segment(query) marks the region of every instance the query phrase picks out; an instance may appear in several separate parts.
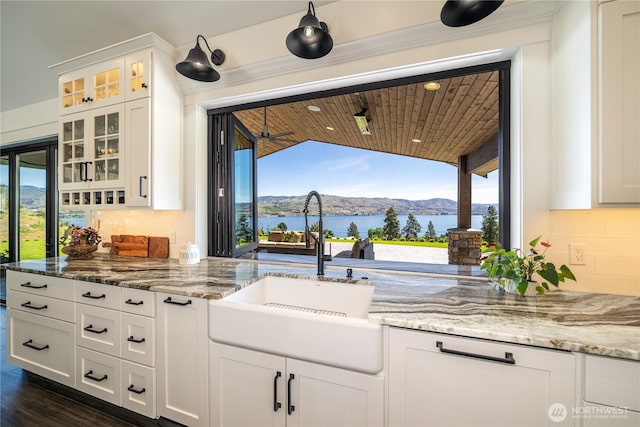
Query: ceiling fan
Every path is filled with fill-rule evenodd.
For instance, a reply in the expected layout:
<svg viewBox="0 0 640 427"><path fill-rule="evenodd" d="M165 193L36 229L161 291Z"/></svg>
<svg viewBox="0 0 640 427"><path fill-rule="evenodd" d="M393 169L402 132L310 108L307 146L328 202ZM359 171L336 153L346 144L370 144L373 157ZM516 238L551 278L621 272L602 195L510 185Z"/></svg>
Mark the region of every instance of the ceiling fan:
<svg viewBox="0 0 640 427"><path fill-rule="evenodd" d="M262 132L258 135L254 135L256 139L261 140L266 147L268 141L275 142L291 142L298 143L299 141L291 139L285 138L284 137L294 134L293 131L284 132L276 134L270 134L267 123L267 109L265 105L264 110L264 123Z"/></svg>

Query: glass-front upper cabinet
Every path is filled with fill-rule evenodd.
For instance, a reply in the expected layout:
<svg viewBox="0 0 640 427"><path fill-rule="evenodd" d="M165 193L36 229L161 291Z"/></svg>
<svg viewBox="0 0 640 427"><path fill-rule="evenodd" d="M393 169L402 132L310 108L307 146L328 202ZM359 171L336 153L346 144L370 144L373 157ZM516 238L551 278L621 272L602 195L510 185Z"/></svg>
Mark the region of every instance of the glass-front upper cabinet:
<svg viewBox="0 0 640 427"><path fill-rule="evenodd" d="M151 50L144 50L127 56L125 62L125 100L128 101L144 98L150 96L150 90L152 66L152 54Z"/></svg>
<svg viewBox="0 0 640 427"><path fill-rule="evenodd" d="M60 115L64 115L113 104L124 101L124 59L113 60L61 75L59 79L59 85Z"/></svg>
<svg viewBox="0 0 640 427"><path fill-rule="evenodd" d="M124 182L122 172L123 128L121 124L124 111L123 103L116 105L67 116L61 123L60 140L61 144L60 161L60 190L115 187L122 186Z"/></svg>

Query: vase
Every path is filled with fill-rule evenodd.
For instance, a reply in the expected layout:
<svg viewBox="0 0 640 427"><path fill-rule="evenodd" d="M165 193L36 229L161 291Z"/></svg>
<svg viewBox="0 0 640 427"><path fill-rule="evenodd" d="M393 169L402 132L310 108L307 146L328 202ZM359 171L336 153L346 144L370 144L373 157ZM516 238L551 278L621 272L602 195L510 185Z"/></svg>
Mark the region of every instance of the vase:
<svg viewBox="0 0 640 427"><path fill-rule="evenodd" d="M86 260L91 259L94 257L93 253L98 249L98 245L91 245L87 243L86 238L81 238L79 244L69 245L62 248L62 252L68 255L66 259L69 260Z"/></svg>
<svg viewBox="0 0 640 427"><path fill-rule="evenodd" d="M518 290L517 285L513 280L509 279L504 279L500 281L499 286L502 289L507 293L512 293L520 295ZM538 295L536 288L539 285L538 282L533 281L529 281L528 286L523 296L534 296Z"/></svg>

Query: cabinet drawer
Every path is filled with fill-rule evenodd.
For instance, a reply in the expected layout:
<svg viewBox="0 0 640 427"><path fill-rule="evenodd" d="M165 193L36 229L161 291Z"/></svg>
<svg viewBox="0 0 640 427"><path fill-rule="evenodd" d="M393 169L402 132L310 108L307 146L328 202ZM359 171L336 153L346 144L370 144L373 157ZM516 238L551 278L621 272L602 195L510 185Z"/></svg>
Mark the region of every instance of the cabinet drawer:
<svg viewBox="0 0 640 427"><path fill-rule="evenodd" d="M155 377L155 369L122 360L122 406L125 408L141 414L150 418L156 418Z"/></svg>
<svg viewBox="0 0 640 427"><path fill-rule="evenodd" d="M121 313L121 338L122 344L121 349L121 357L125 359L152 367L155 366L155 319L126 313Z"/></svg>
<svg viewBox="0 0 640 427"><path fill-rule="evenodd" d="M120 287L94 283L77 281L76 284L76 301L85 304L117 310L120 310L121 291Z"/></svg>
<svg viewBox="0 0 640 427"><path fill-rule="evenodd" d="M7 313L7 335L8 339L7 360L11 363L32 372L71 387L75 386L74 356L75 348L73 324L8 308Z"/></svg>
<svg viewBox="0 0 640 427"><path fill-rule="evenodd" d="M155 306L153 292L144 290L128 288L121 288L121 301L122 299L121 311L150 317L155 317Z"/></svg>
<svg viewBox="0 0 640 427"><path fill-rule="evenodd" d="M630 410L640 411L640 362L597 356L585 355L585 400L594 403L632 409Z"/></svg>
<svg viewBox="0 0 640 427"><path fill-rule="evenodd" d="M90 306L83 304L77 304L76 311L76 322L77 326L76 341L78 345L115 356L120 357L121 342L120 339L120 312L108 309Z"/></svg>
<svg viewBox="0 0 640 427"><path fill-rule="evenodd" d="M7 288L14 290L40 295L72 301L74 300L74 281L70 279L13 271L7 271Z"/></svg>
<svg viewBox="0 0 640 427"><path fill-rule="evenodd" d="M76 361L77 389L84 392L116 405L121 406L121 363L120 359L107 355L80 347L76 348Z"/></svg>
<svg viewBox="0 0 640 427"><path fill-rule="evenodd" d="M8 289L7 294L7 302L9 307L34 314L53 318L72 323L75 323L75 314L74 310L75 306L74 302L33 294Z"/></svg>

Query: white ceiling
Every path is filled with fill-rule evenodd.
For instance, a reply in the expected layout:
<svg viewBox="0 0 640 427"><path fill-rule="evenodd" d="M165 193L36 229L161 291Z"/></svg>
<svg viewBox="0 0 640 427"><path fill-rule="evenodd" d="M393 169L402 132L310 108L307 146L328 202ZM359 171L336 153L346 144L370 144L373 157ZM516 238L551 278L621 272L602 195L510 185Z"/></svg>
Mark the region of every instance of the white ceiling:
<svg viewBox="0 0 640 427"><path fill-rule="evenodd" d="M152 31L176 47L194 44L197 35L214 36L294 14L305 15L307 7L307 1L251 1L247 0L169 1L16 1L0 0L0 111L5 111L57 97L57 75L48 66ZM314 1L316 7L330 1ZM287 30L283 29L283 45Z"/></svg>

